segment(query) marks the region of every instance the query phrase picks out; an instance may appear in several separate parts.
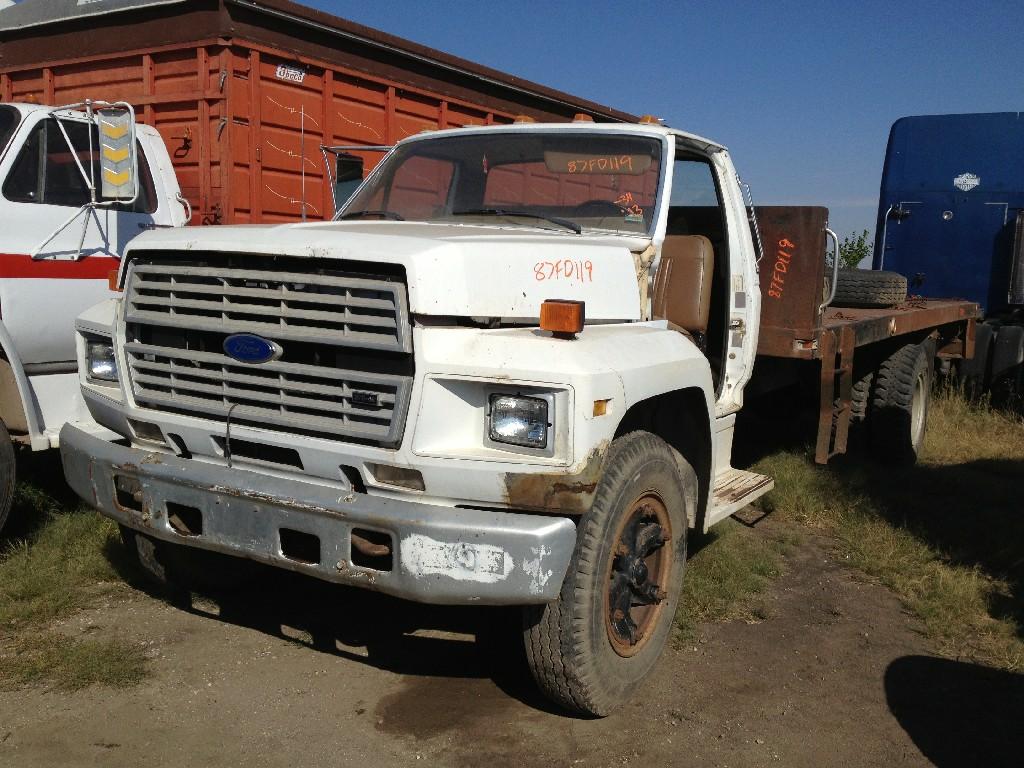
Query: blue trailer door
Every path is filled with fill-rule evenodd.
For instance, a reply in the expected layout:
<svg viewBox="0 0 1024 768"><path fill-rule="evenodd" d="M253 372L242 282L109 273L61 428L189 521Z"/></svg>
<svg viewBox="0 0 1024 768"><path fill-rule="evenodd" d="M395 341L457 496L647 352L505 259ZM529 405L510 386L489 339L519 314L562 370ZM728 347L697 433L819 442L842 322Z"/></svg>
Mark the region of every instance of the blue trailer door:
<svg viewBox="0 0 1024 768"><path fill-rule="evenodd" d="M1006 303L1005 255L1008 251L1005 243L1014 214L1007 201L989 199L985 196L971 196L932 192L918 196L918 200L897 200L899 213L890 216L886 227L884 268L907 276L910 294L934 298L967 298L989 306Z"/></svg>

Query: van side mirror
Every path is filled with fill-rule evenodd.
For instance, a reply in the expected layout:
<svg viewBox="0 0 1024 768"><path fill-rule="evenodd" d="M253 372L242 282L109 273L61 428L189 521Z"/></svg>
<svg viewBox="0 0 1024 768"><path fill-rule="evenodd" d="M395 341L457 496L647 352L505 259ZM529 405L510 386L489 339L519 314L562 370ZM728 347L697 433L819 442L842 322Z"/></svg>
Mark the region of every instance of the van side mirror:
<svg viewBox="0 0 1024 768"><path fill-rule="evenodd" d="M53 108L48 112L53 118L89 194L89 199L45 239L31 251L31 259L40 259L44 248L81 216L82 226L78 250L73 260L81 258L82 248L91 218L88 212L121 204L131 206L139 197L135 111L128 102L110 102L87 100L80 103ZM65 120L82 121L82 112L89 126L88 155L85 159L88 170L79 156L80 148L75 146L64 123ZM97 127L98 146L93 145L92 123ZM97 158L100 174L98 184L94 173Z"/></svg>
<svg viewBox="0 0 1024 768"><path fill-rule="evenodd" d="M99 192L101 200L130 203L135 201L138 195L138 181L134 113L128 105L109 105L95 110L95 119L98 126L99 145L98 149L101 183Z"/></svg>

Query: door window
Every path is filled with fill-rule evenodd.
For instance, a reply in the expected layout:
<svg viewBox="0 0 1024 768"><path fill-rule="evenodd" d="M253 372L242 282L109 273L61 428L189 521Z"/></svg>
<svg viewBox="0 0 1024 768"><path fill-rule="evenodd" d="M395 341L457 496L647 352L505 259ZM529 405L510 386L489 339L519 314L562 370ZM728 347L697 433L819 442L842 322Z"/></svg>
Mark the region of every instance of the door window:
<svg viewBox="0 0 1024 768"><path fill-rule="evenodd" d="M89 123L74 121L64 121L64 127L74 149L73 155L54 118L48 118L35 127L22 147L3 185L3 195L12 202L33 203L71 207L81 207L90 201L89 189L79 170L75 157L89 173L90 153ZM141 147L137 144L138 167L140 188L138 198L132 206L116 205L115 209L143 213L153 213L156 209L156 197L152 176ZM92 124L92 175L98 181L100 177L99 155L96 149L99 145L98 128Z"/></svg>

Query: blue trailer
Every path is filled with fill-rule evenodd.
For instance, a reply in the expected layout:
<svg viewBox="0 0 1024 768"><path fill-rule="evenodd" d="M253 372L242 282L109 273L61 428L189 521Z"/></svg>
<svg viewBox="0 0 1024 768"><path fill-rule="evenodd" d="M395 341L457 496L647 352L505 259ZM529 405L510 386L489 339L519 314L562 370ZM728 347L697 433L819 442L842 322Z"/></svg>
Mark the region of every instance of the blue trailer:
<svg viewBox="0 0 1024 768"><path fill-rule="evenodd" d="M990 388L998 400L1020 391L1024 374L1024 112L903 117L891 127L881 184L873 268L895 271L908 277L909 294L927 297L961 297L981 304L986 322L977 325L974 359L961 362L959 373L971 387Z"/></svg>

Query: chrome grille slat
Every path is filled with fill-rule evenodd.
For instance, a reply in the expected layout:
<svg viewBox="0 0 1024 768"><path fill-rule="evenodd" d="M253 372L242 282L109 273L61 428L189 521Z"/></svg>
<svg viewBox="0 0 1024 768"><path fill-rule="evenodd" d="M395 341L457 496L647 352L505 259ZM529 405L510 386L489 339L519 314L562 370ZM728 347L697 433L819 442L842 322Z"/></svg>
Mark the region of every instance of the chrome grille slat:
<svg viewBox="0 0 1024 768"><path fill-rule="evenodd" d="M209 369L197 369L192 366L158 363L137 360L133 360L137 378L142 371L147 375L154 375L165 378L172 374L185 377L191 376L199 378L199 373L209 371ZM296 392L345 398L351 395L352 388L347 386L334 386L310 383L287 378L287 374L281 374L290 391ZM263 387L277 386L280 377L260 377L229 372L223 372L220 380ZM381 405L394 405L394 396L377 390L378 384L360 384L359 389L377 392ZM355 379L348 379L344 384L351 384ZM212 376L216 372L210 372Z"/></svg>
<svg viewBox="0 0 1024 768"><path fill-rule="evenodd" d="M258 270L164 264L133 264L129 275L125 322L227 333L251 332L269 335L276 339L357 347L407 353L411 351L411 336L406 307L406 287L393 280L268 270ZM220 295L221 301L207 301L190 297L194 290L206 295Z"/></svg>
<svg viewBox="0 0 1024 768"><path fill-rule="evenodd" d="M412 352L405 285L397 279L330 274L308 274L285 269L236 269L230 266L184 265L171 260L167 263L131 264L126 287L125 315L127 374L136 403L142 408L154 408L224 420L231 409L231 421L265 429L397 445L402 437L412 384L411 365L374 362L381 354L404 357ZM216 349L231 333L254 333L276 342L285 350L283 358L260 364L241 363Z"/></svg>
<svg viewBox="0 0 1024 768"><path fill-rule="evenodd" d="M173 296L168 298L152 298L144 297L135 297L134 303L135 307L150 306L167 306L176 314L181 314L182 309L198 309L206 311L216 311L230 315L278 317L285 323L289 320L318 320L330 323L343 323L365 327L376 327L393 329L397 326L394 317L376 317L372 316L354 317L347 311L339 317L339 313L333 312L295 309L286 305L279 308L266 306L235 304L224 301L209 301L182 299Z"/></svg>
<svg viewBox="0 0 1024 768"><path fill-rule="evenodd" d="M152 281L139 278L135 284L138 291L152 290L166 292L173 284L173 292L177 294L195 294L257 298L264 298L268 295L265 290L254 288L242 288L204 284L172 283L165 281ZM337 297L330 294L318 294L315 303L329 305L363 307L372 309L389 310L393 309L393 302L383 299L374 299L357 296ZM293 291L282 285L279 295L283 300L297 302L308 301L308 295L300 291Z"/></svg>
<svg viewBox="0 0 1024 768"><path fill-rule="evenodd" d="M226 334L239 333L255 333L279 340L310 342L340 346L351 346L372 349L388 349L390 345L380 343L380 334L366 333L348 330L299 326L288 326L277 323L264 323L241 320L206 320L198 316L161 313L157 312L135 311L125 316L128 322L143 323L155 326L161 326L200 330Z"/></svg>

